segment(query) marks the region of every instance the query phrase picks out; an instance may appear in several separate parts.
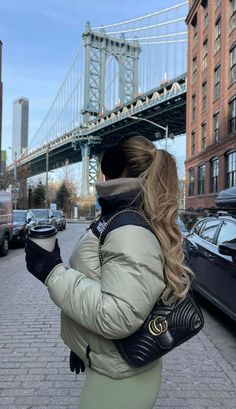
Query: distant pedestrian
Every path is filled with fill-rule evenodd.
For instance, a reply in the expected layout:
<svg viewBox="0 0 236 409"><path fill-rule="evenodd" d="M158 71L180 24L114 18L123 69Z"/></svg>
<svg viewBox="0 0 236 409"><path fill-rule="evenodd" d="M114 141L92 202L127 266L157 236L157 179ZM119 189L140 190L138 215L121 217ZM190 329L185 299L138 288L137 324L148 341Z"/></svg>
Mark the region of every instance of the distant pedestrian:
<svg viewBox="0 0 236 409"><path fill-rule="evenodd" d="M70 360L71 370L77 372L86 370L86 381L80 397L79 409L152 409L157 399L161 382L161 359L139 368L131 367L122 357L114 344L113 340L127 337L141 327L159 297L165 300L181 298L187 293L190 285L189 270L185 267L180 234L177 224L179 191L175 159L166 151L157 149L149 140L141 136L135 136L120 143L103 154L102 169L107 181L97 183L101 215L90 227L77 243L70 258L70 267L66 267L62 262L57 241L54 250L50 253L28 240L26 248L26 260L29 271L47 286L51 298L61 310L61 336L67 346L71 349ZM114 215L128 209L138 216L130 221L129 217L118 227L110 230L101 246L102 263L99 257L99 241L106 222ZM143 213L151 225L149 229L135 211Z"/></svg>

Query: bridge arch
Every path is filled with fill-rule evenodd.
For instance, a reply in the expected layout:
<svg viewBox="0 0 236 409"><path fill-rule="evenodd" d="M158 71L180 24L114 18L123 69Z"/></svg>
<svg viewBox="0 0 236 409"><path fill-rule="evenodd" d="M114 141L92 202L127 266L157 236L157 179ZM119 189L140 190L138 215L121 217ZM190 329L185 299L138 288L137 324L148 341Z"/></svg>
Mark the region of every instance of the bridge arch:
<svg viewBox="0 0 236 409"><path fill-rule="evenodd" d="M105 79L105 90L104 107L101 109L104 111L109 111L113 109L114 107L120 103L119 96L119 61L117 56L115 55L109 54L106 56Z"/></svg>
<svg viewBox="0 0 236 409"><path fill-rule="evenodd" d="M138 63L140 51L140 47L136 41L131 43L122 38L121 39L109 37L106 35L105 31L97 32L92 31L90 25L88 24L83 35L85 47L85 74L84 97L84 107L83 112L84 124L86 125L92 117L99 115L103 110L105 106L105 91L106 61L109 56L113 56L118 63L118 70L119 81L118 90L118 98L121 105L134 98L135 95L138 91Z"/></svg>

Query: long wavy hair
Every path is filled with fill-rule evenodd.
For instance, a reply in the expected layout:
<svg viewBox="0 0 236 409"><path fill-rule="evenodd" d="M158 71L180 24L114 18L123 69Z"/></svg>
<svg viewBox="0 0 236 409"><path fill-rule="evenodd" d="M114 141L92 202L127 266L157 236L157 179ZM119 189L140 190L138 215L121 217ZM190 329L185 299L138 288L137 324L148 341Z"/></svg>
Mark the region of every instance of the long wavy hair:
<svg viewBox="0 0 236 409"><path fill-rule="evenodd" d="M141 187L140 199L141 207L148 217L150 221L152 229L158 238L161 246L164 258L164 274L167 287L162 297L163 301L172 300L176 300L185 296L189 289L191 281L192 272L184 263L184 255L181 243L181 235L177 224L179 197L179 188L176 161L174 157L166 151L157 149L152 142L142 136L134 136L119 144L119 148L124 158L126 177L140 177Z"/></svg>

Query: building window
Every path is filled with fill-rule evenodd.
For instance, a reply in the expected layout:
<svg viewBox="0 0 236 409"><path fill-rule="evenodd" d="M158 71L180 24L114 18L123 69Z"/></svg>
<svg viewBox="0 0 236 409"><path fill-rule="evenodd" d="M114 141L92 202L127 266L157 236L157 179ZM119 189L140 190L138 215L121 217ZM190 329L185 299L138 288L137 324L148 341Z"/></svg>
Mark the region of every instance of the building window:
<svg viewBox="0 0 236 409"><path fill-rule="evenodd" d="M205 29L207 27L208 23L208 7L207 0L204 5L204 15L203 28Z"/></svg>
<svg viewBox="0 0 236 409"><path fill-rule="evenodd" d="M197 42L197 14L195 14L195 15L192 22L193 30L193 46L196 46Z"/></svg>
<svg viewBox="0 0 236 409"><path fill-rule="evenodd" d="M236 98L230 102L230 112L229 125L229 129L230 133L236 132Z"/></svg>
<svg viewBox="0 0 236 409"><path fill-rule="evenodd" d="M198 167L198 195L203 195L205 192L205 172L206 166L204 165L202 165Z"/></svg>
<svg viewBox="0 0 236 409"><path fill-rule="evenodd" d="M203 44L203 70L206 69L207 65L207 48L208 42L206 39Z"/></svg>
<svg viewBox="0 0 236 409"><path fill-rule="evenodd" d="M191 154L194 155L195 153L196 135L195 131L192 131L191 136Z"/></svg>
<svg viewBox="0 0 236 409"><path fill-rule="evenodd" d="M192 120L194 120L196 116L196 95L195 93L192 97Z"/></svg>
<svg viewBox="0 0 236 409"><path fill-rule="evenodd" d="M233 31L231 30L235 29L236 25L236 0L230 0L230 30Z"/></svg>
<svg viewBox="0 0 236 409"><path fill-rule="evenodd" d="M228 188L234 186L236 186L236 151L232 152L227 155L226 174L227 172L227 186Z"/></svg>
<svg viewBox="0 0 236 409"><path fill-rule="evenodd" d="M214 99L217 99L219 97L220 93L220 64L219 66L215 68L214 75Z"/></svg>
<svg viewBox="0 0 236 409"><path fill-rule="evenodd" d="M219 167L219 159L217 158L215 158L211 160L211 192L214 193L218 191L218 185Z"/></svg>
<svg viewBox="0 0 236 409"><path fill-rule="evenodd" d="M219 137L220 123L220 113L218 112L213 115L213 142L215 143L219 141Z"/></svg>
<svg viewBox="0 0 236 409"><path fill-rule="evenodd" d="M205 81L202 85L202 111L205 111L206 110L207 94L207 81Z"/></svg>
<svg viewBox="0 0 236 409"><path fill-rule="evenodd" d="M189 196L193 196L194 194L194 169L192 168L193 169L189 169L189 183L188 194Z"/></svg>
<svg viewBox="0 0 236 409"><path fill-rule="evenodd" d="M195 83L197 79L197 57L194 57L193 60L193 83Z"/></svg>
<svg viewBox="0 0 236 409"><path fill-rule="evenodd" d="M206 123L204 123L203 125L202 123L201 134L201 148L203 151L206 147Z"/></svg>
<svg viewBox="0 0 236 409"><path fill-rule="evenodd" d="M234 83L236 80L236 43L230 51L230 84Z"/></svg>
<svg viewBox="0 0 236 409"><path fill-rule="evenodd" d="M218 19L218 20L215 25L215 53L216 53L220 50L221 42L221 19Z"/></svg>

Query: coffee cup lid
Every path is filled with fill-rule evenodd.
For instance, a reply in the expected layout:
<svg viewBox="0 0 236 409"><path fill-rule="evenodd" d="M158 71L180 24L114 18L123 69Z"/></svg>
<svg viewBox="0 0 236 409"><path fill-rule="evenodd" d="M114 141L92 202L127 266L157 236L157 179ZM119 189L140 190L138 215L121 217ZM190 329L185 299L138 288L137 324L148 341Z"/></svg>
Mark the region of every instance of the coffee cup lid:
<svg viewBox="0 0 236 409"><path fill-rule="evenodd" d="M34 238L38 238L41 239L51 237L57 234L57 231L55 227L51 225L46 225L47 224L43 225L37 226L32 227L29 231L29 236Z"/></svg>

